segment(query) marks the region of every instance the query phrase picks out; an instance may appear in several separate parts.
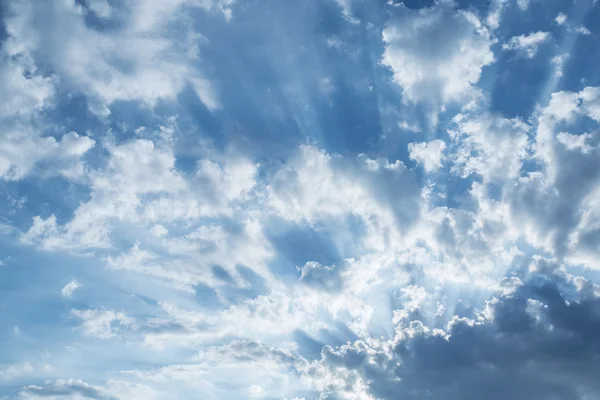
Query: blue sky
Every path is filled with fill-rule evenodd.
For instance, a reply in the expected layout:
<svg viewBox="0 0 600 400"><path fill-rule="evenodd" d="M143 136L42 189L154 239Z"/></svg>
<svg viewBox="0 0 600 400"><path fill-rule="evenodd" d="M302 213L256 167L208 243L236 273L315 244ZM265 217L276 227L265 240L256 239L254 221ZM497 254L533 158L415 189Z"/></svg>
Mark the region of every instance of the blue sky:
<svg viewBox="0 0 600 400"><path fill-rule="evenodd" d="M7 0L0 9L0 399L272 399L305 400L474 399L591 400L599 397L600 323L600 65L600 4L595 0L382 1L334 0L281 1L273 0Z"/></svg>

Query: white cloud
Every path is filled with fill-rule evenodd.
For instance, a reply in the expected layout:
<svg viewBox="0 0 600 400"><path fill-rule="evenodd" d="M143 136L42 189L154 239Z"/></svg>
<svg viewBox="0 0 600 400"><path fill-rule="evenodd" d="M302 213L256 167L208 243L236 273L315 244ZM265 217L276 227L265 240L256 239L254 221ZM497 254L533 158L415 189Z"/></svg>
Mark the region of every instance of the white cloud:
<svg viewBox="0 0 600 400"><path fill-rule="evenodd" d="M28 362L14 364L8 365L4 365L0 364L0 381L10 381L17 378L33 373L35 369L32 364Z"/></svg>
<svg viewBox="0 0 600 400"><path fill-rule="evenodd" d="M20 180L32 173L38 166L40 170L35 172L43 176L59 174L69 178L76 178L82 176L84 167L79 159L95 145L95 141L85 136L81 136L74 132L67 133L58 141L52 136L41 137L37 132L29 130L32 128L17 126L4 132L0 144L0 177L6 180Z"/></svg>
<svg viewBox="0 0 600 400"><path fill-rule="evenodd" d="M137 100L152 106L160 99L173 99L188 83L194 88L200 98L210 110L217 108L219 104L209 82L192 66L193 61L186 53L189 47L194 46L197 39L193 34L184 39L169 40L165 34L166 24L184 1L169 2L163 1L141 1L132 2L131 17L126 28L118 32L95 30L85 25L83 8L75 2L58 1L36 6L26 2L13 2L6 25L10 37L6 46L12 53L23 52L34 55L37 61L51 67L58 77L62 86L87 96L90 109L98 115L108 115L110 105L118 100ZM112 13L110 5L100 1L95 1L89 4L90 10L107 19ZM212 6L210 2L188 2L192 6L196 4Z"/></svg>
<svg viewBox="0 0 600 400"><path fill-rule="evenodd" d="M288 220L313 222L321 218L338 217L348 214L354 214L368 219L377 216L385 220L393 211L384 196L378 197L378 180L385 179L405 180L408 187L416 191L405 191L404 196L408 199L418 195L418 189L410 184L414 177L398 159L394 164L384 159L373 160L360 155L357 160L345 159L341 156L327 153L311 146L301 146L298 152L273 177L267 188L269 205L279 214Z"/></svg>
<svg viewBox="0 0 600 400"><path fill-rule="evenodd" d="M452 139L457 145L450 157L452 164L451 171L465 177L473 173L481 175L486 181L495 180L503 181L519 176L522 163L527 156L529 145L527 134L530 128L527 124L518 119L506 119L496 115L490 114L471 115L465 114L457 114L453 120L456 125L448 131Z"/></svg>
<svg viewBox="0 0 600 400"><path fill-rule="evenodd" d="M73 280L63 287L61 291L61 296L67 298L71 298L75 290L83 286L76 280L74 278Z"/></svg>
<svg viewBox="0 0 600 400"><path fill-rule="evenodd" d="M529 6L530 0L517 0L517 4L519 8L523 11L525 11L527 10Z"/></svg>
<svg viewBox="0 0 600 400"><path fill-rule="evenodd" d="M118 144L107 141L104 146L109 155L105 168L88 172L92 191L89 201L81 204L69 222L59 225L53 215L45 219L36 216L30 229L22 237L23 243L38 244L43 248L52 250L67 249L85 252L96 248L111 248L111 232L123 221L150 229L157 225L183 221L190 223L198 220L202 217L231 216L237 204L245 201L250 195L256 184L256 176L259 165L235 154L211 152L207 155L215 157L198 160L196 173L192 176L184 176L175 166L176 161L169 136L164 137L166 128L146 135L154 139L137 139Z"/></svg>
<svg viewBox="0 0 600 400"><path fill-rule="evenodd" d="M516 51L528 58L533 58L538 52L541 45L550 39L550 34L546 32L537 31L539 32L531 32L531 33L513 37L506 43L501 46L505 50Z"/></svg>
<svg viewBox="0 0 600 400"><path fill-rule="evenodd" d="M598 153L598 138L595 130L576 134L569 131L585 118L596 123L600 120L600 89L593 87L587 87L579 92L561 92L553 93L548 104L542 109L537 120L537 128L533 147L535 159L539 162L542 168L540 172L531 173L519 179L511 190L508 198L517 226L526 233L529 242L549 252L560 259L564 258L581 263L590 267L597 268L598 264L593 260L598 251L595 241L597 226L600 216L593 211L596 206L595 196L600 186L600 177L591 166L600 161Z"/></svg>
<svg viewBox="0 0 600 400"><path fill-rule="evenodd" d="M151 229L151 232L154 236L159 237L167 235L169 232L163 225L157 224L158 225L154 225Z"/></svg>
<svg viewBox="0 0 600 400"><path fill-rule="evenodd" d="M441 140L437 139L429 142L415 143L410 143L408 147L410 158L423 166L425 172L434 172L442 167L442 160L444 151L446 148L446 144Z"/></svg>
<svg viewBox="0 0 600 400"><path fill-rule="evenodd" d="M557 135L558 142L564 145L566 149L571 150L579 150L586 153L592 150L592 147L585 142L592 138L592 135L588 133L577 135L572 134L565 132L559 132Z"/></svg>
<svg viewBox="0 0 600 400"><path fill-rule="evenodd" d="M248 392L250 398L262 398L266 396L267 394L265 390L260 386L256 385L252 385L249 390L249 394Z"/></svg>
<svg viewBox="0 0 600 400"><path fill-rule="evenodd" d="M561 12L555 18L555 22L559 25L563 25L566 21L568 16Z"/></svg>
<svg viewBox="0 0 600 400"><path fill-rule="evenodd" d="M462 104L467 103L479 95L474 85L479 81L483 67L494 62L494 56L490 48L493 42L490 32L479 20L475 14L462 10L456 10L452 1L439 1L432 7L419 10L410 10L402 5L395 8L394 14L383 32L383 39L386 45L382 62L390 68L394 74L394 79L402 88L405 101L429 104L431 110L433 123L437 120L437 115L446 103L456 102ZM425 42L429 44L425 47L421 44Z"/></svg>
<svg viewBox="0 0 600 400"><path fill-rule="evenodd" d="M89 336L105 340L119 337L120 334L129 329L135 327L135 320L126 316L124 313L111 310L99 309L90 309L82 310L74 309L70 311L72 316L82 321L79 329Z"/></svg>
<svg viewBox="0 0 600 400"><path fill-rule="evenodd" d="M0 85L3 89L0 95L0 129L2 133L0 139L0 179L16 181L31 175L46 177L60 175L69 179L80 179L84 173L84 168L79 159L94 146L95 141L85 136L81 136L74 132L70 132L58 138L48 135L43 129L51 123L42 119L43 112L52 107L54 102L55 86L58 82L58 77L49 73L40 71L32 55L32 50L17 40L13 36L9 36L2 46L0 57ZM14 30L22 27L16 22L6 24L9 35L15 35Z"/></svg>
<svg viewBox="0 0 600 400"><path fill-rule="evenodd" d="M250 148L237 152L226 141L237 127L236 115L214 115L218 133L195 126L182 111L181 131L175 118L154 130L163 107L142 111L148 120L122 123L117 113L96 125L99 148L90 152L96 141L73 132L54 138L32 130L11 129L0 141L0 176L7 180L60 175L81 185L79 205L58 208L33 192L12 191L8 203L27 194L29 200L14 218L15 226L34 215L30 228L19 237L23 243L60 252L61 262L73 260L68 252L84 253L109 268L98 283L107 308L92 304L65 311L53 320L76 327L71 331L48 329L42 341L24 322L9 335L10 344L30 342L50 349L43 357L57 361L58 369L43 384L36 363L21 362L0 367L0 380L32 380L17 396L22 399L317 398L360 400L407 398L484 398L492 392L503 398L574 397L573 387L596 394L600 386L585 370L594 371L598 347L590 333L598 323L599 286L591 279L600 267L600 149L600 87L552 94L527 120L468 106L473 99L487 96L477 87L483 68L495 60L490 50L506 0L494 0L484 26L480 16L442 0L417 11L389 4L394 15L386 28L363 25L372 32L384 29L385 61L411 105L406 120L382 118L380 134L401 129L415 133L407 154L427 172L444 171L423 177L400 161L377 155L406 155L403 147L371 145L364 152L324 150L313 144L256 157ZM125 14L116 1L90 0L78 7L67 1L41 4L41 11L20 9L8 19L12 36L6 47L20 52L4 82L15 102L7 104L0 117L22 126L39 125L58 92L84 93L97 113L128 99L150 104L172 97L196 77L197 37L178 43L172 29L189 30L184 17L191 7L231 15L231 2L206 0L130 1ZM426 113L450 112L462 106L461 111L437 131L416 123ZM538 51L533 39L523 36L513 49L526 53ZM49 59L47 76L35 70L32 55ZM60 293L68 299L81 285L73 278ZM382 108L386 91L380 81L372 83ZM557 77L562 72L565 54L551 59ZM98 31L85 23L88 18L112 26ZM30 189L29 182L5 182L10 187ZM588 267L584 277L574 275L573 265ZM548 351L548 343L580 353ZM61 39L65 48L44 50ZM104 123L120 127L103 135ZM322 80L320 89L327 93L331 82ZM437 134L448 140L422 141ZM57 61L50 51L69 56ZM66 37L69 28L82 37ZM118 280L106 287L104 278ZM87 49L93 38L99 47ZM344 34L345 47L353 46Z"/></svg>
<svg viewBox="0 0 600 400"><path fill-rule="evenodd" d="M110 247L111 224L117 219L128 219L133 221L137 219L137 209L142 195L177 191L185 188L185 181L174 169L175 160L169 148L165 147L156 148L152 141L139 139L116 146L111 144L106 145L110 155L106 169L92 172L90 178L92 182L92 195L89 201L80 205L70 222L64 225L58 225L54 216L44 219L35 216L33 226L21 237L24 243L38 243L45 249L78 249L105 248Z"/></svg>
<svg viewBox="0 0 600 400"><path fill-rule="evenodd" d="M414 123L412 124L405 120L402 120L398 125L400 129L410 132L415 133L419 133L421 130L418 124Z"/></svg>
<svg viewBox="0 0 600 400"><path fill-rule="evenodd" d="M497 29L500 25L500 21L505 8L509 4L509 0L492 0L490 6L490 10L486 19L487 24L492 30Z"/></svg>
<svg viewBox="0 0 600 400"><path fill-rule="evenodd" d="M591 35L591 31L587 28L585 26L581 26L576 29L576 32L581 34L587 36Z"/></svg>
<svg viewBox="0 0 600 400"><path fill-rule="evenodd" d="M355 24L359 24L361 20L359 20L353 16L352 11L352 0L335 0L340 8L341 8L343 17L349 22Z"/></svg>
<svg viewBox="0 0 600 400"><path fill-rule="evenodd" d="M569 56L568 54L562 54L554 56L551 60L551 62L554 67L554 75L557 79L563 76L563 72L564 66Z"/></svg>
<svg viewBox="0 0 600 400"><path fill-rule="evenodd" d="M505 50L516 51L528 58L533 58L538 52L541 45L550 39L550 34L546 32L537 31L539 32L531 32L531 33L513 37L506 43L501 46Z"/></svg>
<svg viewBox="0 0 600 400"><path fill-rule="evenodd" d="M0 118L18 115L24 116L28 116L34 112L40 110L50 102L54 93L54 83L52 77L45 77L37 73L35 66L23 60L24 54L20 57L16 54L6 54L10 57L7 61L3 55L0 59L0 85L3 89L0 95Z"/></svg>

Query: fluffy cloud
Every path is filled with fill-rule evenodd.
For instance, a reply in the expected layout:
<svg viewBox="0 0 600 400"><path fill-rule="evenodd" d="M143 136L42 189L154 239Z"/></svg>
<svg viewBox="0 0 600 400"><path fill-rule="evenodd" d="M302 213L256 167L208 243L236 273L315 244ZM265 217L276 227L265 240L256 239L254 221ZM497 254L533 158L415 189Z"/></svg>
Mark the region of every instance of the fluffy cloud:
<svg viewBox="0 0 600 400"><path fill-rule="evenodd" d="M6 22L9 39L7 46L13 54L21 52L34 55L37 62L49 66L60 79L61 85L69 91L84 94L92 111L100 115L108 115L111 103L120 100L137 100L152 106L160 99L173 99L188 84L194 88L202 101L211 109L218 107L218 102L209 82L192 67L196 53L186 54L189 47L197 46L199 35L190 35L185 39L183 48L161 34L177 9L186 2L156 2L136 1L131 4L131 17L124 28L117 32L97 30L86 24L86 16L90 11L102 18L111 18L113 14L111 5L97 1L91 2L88 9L76 2L62 1L48 2L39 7L24 1L12 1L9 5L11 16ZM190 2L190 5L200 5L210 9L212 2ZM44 82L37 78L38 86ZM30 86L37 83L32 79Z"/></svg>
<svg viewBox="0 0 600 400"><path fill-rule="evenodd" d="M426 172L433 172L442 167L442 163L443 153L447 145L441 140L437 139L429 142L417 143L410 143L408 147L410 156L411 159L421 164Z"/></svg>
<svg viewBox="0 0 600 400"><path fill-rule="evenodd" d="M394 11L393 17L383 32L383 39L386 45L382 61L391 69L394 75L394 81L402 87L405 101L429 104L435 121L438 112L448 103L455 102L462 104L470 101L479 95L474 85L479 81L483 67L494 62L494 56L490 48L493 40L490 33L474 13L456 9L453 1L444 0L438 2L430 8L411 10L400 4ZM425 48L421 45L425 42L429 43Z"/></svg>
<svg viewBox="0 0 600 400"><path fill-rule="evenodd" d="M4 133L3 139L0 143L0 177L6 180L20 180L33 172L37 168L41 169L35 172L42 175L60 174L71 179L82 176L84 172L84 166L79 159L95 145L95 141L85 136L81 136L74 132L66 133L58 142L53 136L40 137L37 133L30 131L28 127L17 127L12 130Z"/></svg>
<svg viewBox="0 0 600 400"><path fill-rule="evenodd" d="M371 159L362 155L355 159L345 159L339 155L329 154L310 146L302 146L286 165L277 172L266 188L269 206L279 215L289 221L315 223L320 220L342 218L347 215L352 215L362 218L369 228L381 232L397 229L390 223L395 222L400 229L407 229L414 221L419 209L418 201L420 192L413 173L399 160L393 163L385 159Z"/></svg>
<svg viewBox="0 0 600 400"><path fill-rule="evenodd" d="M196 220L205 216L232 215L234 203L243 200L254 187L257 165L241 157L227 156L217 157L215 161L208 159L199 160L196 175L189 179L176 169L171 140L160 137L152 137L152 139L136 139L120 144L106 143L105 148L109 155L106 166L102 169L88 172L92 190L91 199L80 205L69 222L63 225L57 224L55 216L44 218L36 216L30 229L21 238L24 243L37 243L47 249L70 249L80 251L96 248L109 248L111 244L111 232L123 221L140 225Z"/></svg>
<svg viewBox="0 0 600 400"><path fill-rule="evenodd" d="M532 32L528 34L512 37L508 42L503 44L502 49L507 50L516 51L520 53L524 56L531 59L537 54L541 45L550 39L550 34L546 32L537 31L539 32Z"/></svg>
<svg viewBox="0 0 600 400"><path fill-rule="evenodd" d="M128 329L134 326L135 320L126 316L125 314L111 310L97 309L80 310L74 309L70 311L72 316L81 320L82 322L79 328L87 335L101 339L109 339L118 337L119 332L125 329Z"/></svg>
<svg viewBox="0 0 600 400"><path fill-rule="evenodd" d="M35 65L28 60L27 54L19 53L15 51L11 53L10 50L2 52L0 64L0 85L4 88L1 95L2 106L0 106L0 118L5 118L10 116L21 115L26 116L36 111L41 109L50 102L54 93L53 79L37 73Z"/></svg>
<svg viewBox="0 0 600 400"><path fill-rule="evenodd" d="M555 21L558 25L562 25L565 23L567 19L567 15L563 14L565 13L560 13L555 17Z"/></svg>
<svg viewBox="0 0 600 400"><path fill-rule="evenodd" d="M456 173L465 177L473 173L481 175L487 181L519 177L522 163L528 155L529 143L528 134L530 127L519 119L507 119L494 115L481 114L476 116L465 114L458 114L452 119L455 125L449 131L450 136L457 147L450 157L453 163L451 170Z"/></svg>
<svg viewBox="0 0 600 400"><path fill-rule="evenodd" d="M514 215L523 222L530 241L561 256L568 256L591 267L598 267L591 255L598 251L597 246L593 244L596 230L597 216L594 211L599 182L599 177L592 165L598 162L598 144L597 129L588 132L568 133L578 122L587 117L596 127L600 119L598 109L600 90L594 87L586 87L580 93L566 92L559 92L552 94L550 101L539 115L534 146L535 156L542 164L544 170L530 173L519 180L511 191L509 198Z"/></svg>
<svg viewBox="0 0 600 400"><path fill-rule="evenodd" d="M34 367L28 361L23 363L8 365L0 365L0 380L4 380L9 381L12 379L25 375L29 374L35 371Z"/></svg>
<svg viewBox="0 0 600 400"><path fill-rule="evenodd" d="M390 399L400 396L415 397L427 396L433 399L490 397L495 398L542 399L551 395L561 399L578 399L597 394L600 388L590 374L580 372L593 368L598 350L597 341L590 336L595 326L600 323L594 311L598 304L597 298L566 301L551 283L539 286L527 285L519 289L517 294L492 299L472 318L454 318L442 329L431 329L419 321L398 325L394 337L388 340L357 341L337 348L324 347L322 360L312 364L305 373L305 377L325 394L343 399L365 398ZM578 364L582 369L572 370L569 365Z"/></svg>

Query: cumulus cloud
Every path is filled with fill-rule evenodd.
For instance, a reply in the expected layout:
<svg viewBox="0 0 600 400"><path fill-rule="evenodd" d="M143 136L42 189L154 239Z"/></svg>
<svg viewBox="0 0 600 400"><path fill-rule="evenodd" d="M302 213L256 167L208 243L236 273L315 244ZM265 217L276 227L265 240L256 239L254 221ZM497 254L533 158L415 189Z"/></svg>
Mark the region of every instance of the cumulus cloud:
<svg viewBox="0 0 600 400"><path fill-rule="evenodd" d="M26 54L19 53L16 49L11 52L9 47L8 52L3 48L3 52L0 63L0 84L4 87L1 95L2 106L0 106L0 118L18 115L26 116L42 108L51 102L54 91L54 85L53 78L37 73L37 69L31 61L27 59Z"/></svg>
<svg viewBox="0 0 600 400"><path fill-rule="evenodd" d="M415 143L410 143L408 147L410 156L411 159L422 165L426 172L433 172L442 167L442 163L443 153L446 148L446 144L441 140L437 139L429 142Z"/></svg>
<svg viewBox="0 0 600 400"><path fill-rule="evenodd" d="M600 390L597 383L590 374L581 372L593 367L598 349L596 341L589 335L599 322L594 310L599 299L593 298L568 302L560 295L556 286L549 284L538 286L529 284L518 289L519 295L511 295L492 299L471 318L453 318L444 329L431 329L418 320L399 325L393 338L386 340L357 341L335 348L325 346L321 360L312 364L305 373L308 379L324 393L343 399L350 399L362 394L363 398L391 399L400 396L427 396L433 399L490 397L495 398L542 399L552 395L561 399L584 398ZM575 371L568 366L576 363L583 369ZM575 313L582 318L576 322L571 316Z"/></svg>
<svg viewBox="0 0 600 400"><path fill-rule="evenodd" d="M538 52L541 45L550 39L550 33L538 31L527 34L512 37L509 41L503 44L502 47L505 50L516 51L528 58L534 58Z"/></svg>
<svg viewBox="0 0 600 400"><path fill-rule="evenodd" d="M35 371L35 370L32 364L28 362L15 364L7 365L0 365L0 380L5 381L9 381L15 378L21 377L21 376L29 374Z"/></svg>
<svg viewBox="0 0 600 400"><path fill-rule="evenodd" d="M600 115L597 111L600 97L600 89L593 87L588 87L579 92L561 92L553 93L549 102L539 115L534 145L535 157L543 163L543 171L531 173L520 179L511 191L509 199L513 213L524 222L531 241L561 256L573 257L591 267L597 265L592 260L591 254L595 254L598 249L583 237L594 238L596 213L587 207L593 207L595 194L598 190L599 176L591 166L597 162L598 156L597 148L598 144L597 130L575 134L569 132L567 127L573 127L576 122L587 117L597 125Z"/></svg>
<svg viewBox="0 0 600 400"><path fill-rule="evenodd" d="M528 154L529 143L528 134L530 127L524 122L519 119L507 119L491 114L481 114L476 116L467 114L457 114L453 119L455 126L448 131L457 147L450 157L453 163L451 170L465 177L473 173L481 175L485 180L501 180L518 177L520 173L522 163Z"/></svg>
<svg viewBox="0 0 600 400"><path fill-rule="evenodd" d="M73 309L70 314L76 318L81 320L81 324L79 328L84 334L101 339L108 339L117 338L119 333L134 326L135 320L126 316L125 314L111 310L99 309L91 309L83 310Z"/></svg>
<svg viewBox="0 0 600 400"><path fill-rule="evenodd" d="M5 180L20 180L35 171L40 175L46 175L59 174L69 178L76 178L83 175L84 167L80 159L95 145L95 141L85 136L81 136L75 132L70 132L62 136L61 140L57 140L52 136L41 137L37 132L31 132L29 127L17 127L5 132L3 138L0 142L0 176Z"/></svg>
<svg viewBox="0 0 600 400"><path fill-rule="evenodd" d="M404 227L410 226L419 207L418 200L420 193L413 173L399 160L392 163L385 159L371 159L363 156L347 160L337 154L329 154L311 146L302 146L284 167L280 169L266 188L269 204L276 213L288 220L298 222L305 221L311 223L330 218L339 218L345 215L354 215L360 217L366 222L378 220L383 229L391 218ZM399 192L396 185L401 185L403 190Z"/></svg>
<svg viewBox="0 0 600 400"><path fill-rule="evenodd" d="M110 113L109 107L113 102L121 100L137 100L152 106L160 99L173 99L188 83L195 89L200 99L211 109L218 108L218 100L209 82L192 67L193 57L188 56L175 42L161 34L177 9L183 5L183 1L169 2L161 1L153 2L137 1L132 3L131 19L120 32L103 31L94 29L85 23L86 8L76 2L58 1L45 3L39 7L34 7L30 2L14 2L9 3L10 15L6 22L9 39L7 46L13 53L22 52L33 55L36 61L48 66L60 79L61 86L85 94L90 108L96 114L105 116ZM89 4L89 10L103 18L110 18L113 13L112 6L104 2L94 1ZM39 96L49 91L38 86L48 84L41 78L34 78L28 85L37 85ZM194 46L198 38L192 34L184 47ZM212 2L190 2L190 6L199 5L210 8ZM35 23L41 19L45 23Z"/></svg>
<svg viewBox="0 0 600 400"><path fill-rule="evenodd" d="M437 119L437 115L447 103L467 103L479 95L474 85L479 81L483 67L494 62L494 56L490 48L493 42L490 32L481 22L476 15L468 11L456 9L453 1L438 1L430 8L411 10L402 5L395 8L391 20L383 31L383 39L386 46L383 56L382 62L392 70L395 82L402 88L405 101L428 104L431 108L433 122ZM425 42L429 44L425 47L421 46Z"/></svg>
<svg viewBox="0 0 600 400"><path fill-rule="evenodd" d="M567 18L567 15L561 12L555 17L555 21L558 25L562 25L566 22Z"/></svg>

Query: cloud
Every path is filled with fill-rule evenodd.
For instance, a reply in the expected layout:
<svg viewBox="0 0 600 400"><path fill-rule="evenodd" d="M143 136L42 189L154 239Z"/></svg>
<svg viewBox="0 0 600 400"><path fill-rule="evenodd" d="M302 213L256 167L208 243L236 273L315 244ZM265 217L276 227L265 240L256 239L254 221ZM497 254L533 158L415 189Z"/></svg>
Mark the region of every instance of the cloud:
<svg viewBox="0 0 600 400"><path fill-rule="evenodd" d="M503 44L502 47L505 50L516 51L525 57L532 59L538 52L541 45L550 39L550 33L538 31L522 35L512 37L509 41Z"/></svg>
<svg viewBox="0 0 600 400"><path fill-rule="evenodd" d="M591 267L595 265L590 256L598 250L582 237L592 238L596 230L593 226L598 217L589 207L594 207L594 197L600 183L599 176L591 166L598 162L598 142L597 131L572 133L568 131L574 128L577 122L587 118L597 125L600 120L600 115L597 110L600 98L600 89L593 87L587 87L579 92L561 92L553 93L549 102L542 110L538 118L534 146L535 158L541 162L543 167L542 171L531 173L521 178L512 189L508 197L513 213L527 233L531 242L563 257L568 256Z"/></svg>
<svg viewBox="0 0 600 400"><path fill-rule="evenodd" d="M325 266L313 261L309 261L301 267L296 267L301 274L300 279L301 280L309 284L315 284L326 289L339 289L341 283L339 279L339 275L333 272L336 266Z"/></svg>
<svg viewBox="0 0 600 400"><path fill-rule="evenodd" d="M14 54L18 51L33 55L36 62L49 66L59 79L61 87L81 93L87 97L89 108L98 115L105 116L110 113L109 107L117 100L139 101L153 107L159 99L174 100L176 95L188 84L195 89L199 97L209 109L215 109L220 105L209 82L193 66L193 57L188 56L177 43L182 43L185 48L196 45L197 37L191 34L186 43L173 41L160 33L165 31L166 25L183 1L170 2L158 1L150 5L144 1L136 1L131 4L130 18L125 27L118 32L97 30L86 24L85 18L87 9L76 2L61 1L44 3L43 7L34 7L29 2L10 2L10 17L5 21L9 35L8 46ZM97 1L90 3L89 10L103 18L110 18L114 11L111 5ZM198 4L210 6L211 2L189 2L191 6ZM44 83L38 77L38 87ZM40 93L48 93L47 88ZM36 84L34 79L29 86ZM39 19L44 23L36 23Z"/></svg>
<svg viewBox="0 0 600 400"><path fill-rule="evenodd" d="M402 5L395 8L391 20L383 31L383 40L386 46L381 62L392 70L395 82L402 88L405 101L426 104L431 110L433 121L444 106L449 103L465 104L477 97L478 93L474 86L479 81L483 67L494 62L494 55L490 48L493 40L490 33L474 13L455 9L455 4L451 1L438 1L433 7L416 10L411 10ZM422 42L428 42L428 47L421 46Z"/></svg>
<svg viewBox="0 0 600 400"><path fill-rule="evenodd" d="M74 309L70 311L72 316L81 320L82 322L79 328L86 335L104 340L108 339L117 338L122 331L129 329L135 326L135 320L126 316L125 314L111 310L99 309L92 309L82 310Z"/></svg>
<svg viewBox="0 0 600 400"><path fill-rule="evenodd" d="M226 155L199 160L194 177L186 177L176 168L172 142L159 135L164 132L158 131L159 137L153 137L154 133L147 133L153 139L137 139L118 144L107 142L105 148L109 155L105 168L88 172L92 192L89 200L81 204L75 211L72 219L63 225L58 224L54 215L45 218L35 216L31 228L20 238L24 243L35 244L49 250L63 249L84 252L95 249L111 248L111 233L119 223L125 221L132 224L153 226L160 222L166 224L178 221L192 221L208 216L232 215L234 203L243 201L255 185L255 177L258 165L242 157Z"/></svg>
<svg viewBox="0 0 600 400"><path fill-rule="evenodd" d="M487 24L493 31L499 27L503 12L504 12L506 7L509 3L507 0L493 0L490 5L489 11L488 15L486 19Z"/></svg>
<svg viewBox="0 0 600 400"><path fill-rule="evenodd" d="M399 160L391 163L386 159L371 159L362 155L354 159L350 158L346 159L336 154L330 154L311 146L301 146L299 150L274 176L266 187L268 204L275 213L289 221L313 223L322 220L342 218L350 214L361 218L369 225L374 222L373 229L394 229L389 223L393 220L400 229L407 229L414 222L416 213L419 209L418 198L421 190L417 187L414 174ZM396 191L401 186L403 191Z"/></svg>
<svg viewBox="0 0 600 400"><path fill-rule="evenodd" d="M193 286L201 283L216 287L233 284L244 287L245 281L239 273L238 265L248 265L265 279L269 280L271 275L266 266L268 260L271 256L271 249L265 238L257 221L247 220L229 230L217 225L203 225L182 236L163 237L160 243L154 243L145 249L139 242L116 256L107 256L106 263L108 267L115 270L130 271L148 275L171 284L181 290L193 293ZM225 271L224 277L215 273L215 265L221 271Z"/></svg>
<svg viewBox="0 0 600 400"><path fill-rule="evenodd" d="M93 385L78 379L57 379L59 380L45 382L43 386L31 385L24 387L18 394L18 399L31 400L38 399L57 400L61 399L82 400L97 400L154 399L165 398L160 396L159 392L147 386L122 381L114 380L109 381L105 387Z"/></svg>
<svg viewBox="0 0 600 400"><path fill-rule="evenodd" d="M398 325L394 338L387 340L358 341L335 348L325 346L322 359L312 364L305 373L306 379L320 389L321 393L342 399L363 398L391 399L400 396L427 396L433 399L462 398L493 398L542 399L552 395L562 399L584 398L598 392L600 388L590 373L584 372L594 364L598 352L597 341L590 332L600 323L592 310L597 306L598 298L582 299L572 302L565 301L553 284L527 285L518 289L519 294L492 299L472 318L453 318L444 329L431 329L418 320ZM568 367L574 363L582 367L576 371ZM572 318L574 312L582 319Z"/></svg>
<svg viewBox="0 0 600 400"><path fill-rule="evenodd" d="M555 22L559 25L563 25L566 21L568 16L561 12L555 18Z"/></svg>
<svg viewBox="0 0 600 400"><path fill-rule="evenodd" d="M521 11L525 11L528 9L530 2L530 0L517 0L517 4Z"/></svg>
<svg viewBox="0 0 600 400"><path fill-rule="evenodd" d="M5 180L20 180L34 172L44 176L50 176L56 174L71 178L82 176L84 168L80 161L81 157L95 145L95 141L85 136L81 136L74 132L67 133L58 141L52 136L41 137L37 132L30 131L28 127L16 127L4 132L3 140L0 144L0 176ZM36 167L41 169L36 171Z"/></svg>
<svg viewBox="0 0 600 400"><path fill-rule="evenodd" d="M20 53L7 46L2 48L2 54L0 58L0 84L4 87L1 95L2 106L0 106L0 118L4 118L12 116L28 116L35 112L40 110L50 103L54 94L54 82L52 77L46 77L38 73L36 66L28 58L28 54Z"/></svg>
<svg viewBox="0 0 600 400"><path fill-rule="evenodd" d="M15 30L20 28L19 23L10 23L6 24L9 37L4 41L0 51L0 84L3 88L0 98L0 129L2 133L0 144L0 179L11 181L21 180L31 175L46 177L58 175L75 180L81 178L85 171L81 159L95 144L95 140L72 131L62 135L49 135L47 125L53 125L43 119L43 113L54 106L56 87L59 81L58 77L38 67L33 50L14 38Z"/></svg>
<svg viewBox="0 0 600 400"><path fill-rule="evenodd" d="M591 31L584 26L581 26L576 29L576 32L581 34L587 36L591 35Z"/></svg>
<svg viewBox="0 0 600 400"><path fill-rule="evenodd" d="M75 290L83 286L77 281L78 280L73 279L66 285L61 289L61 296L67 298L71 298Z"/></svg>
<svg viewBox="0 0 600 400"><path fill-rule="evenodd" d="M0 365L0 381L10 381L16 378L33 373L35 369L32 364L28 362L23 362L25 363L21 363L9 365Z"/></svg>
<svg viewBox="0 0 600 400"><path fill-rule="evenodd" d="M0 397L31 399L361 399L538 399L585 400L598 397L600 387L594 374L599 357L600 185L600 88L592 86L558 92L555 85L594 81L576 51L566 64L569 41L546 58L549 74L529 75L545 60L532 60L531 72L518 70L524 63L494 60L508 50L532 58L549 38L554 16L531 24L523 3L494 0L479 9L444 0L419 8L382 2L337 1L327 5L286 3L258 9L224 0L51 1L38 6L29 0L11 0L3 19L7 35L0 49L0 101L0 175L5 202L0 207L3 252L11 256L3 284L16 290L0 291L7 317L0 321L4 344ZM578 2L565 25L578 15L589 19ZM340 24L321 24L341 10ZM532 105L533 112L523 114L520 101ZM592 58L585 39L577 47ZM81 281L86 283L86 296L78 296ZM308 76L316 85L300 85ZM359 139L345 133L363 131Z"/></svg>
<svg viewBox="0 0 600 400"><path fill-rule="evenodd" d="M559 54L561 55L554 56L551 60L551 62L554 67L554 75L557 79L563 76L563 71L566 60L569 58L568 54Z"/></svg>
<svg viewBox="0 0 600 400"><path fill-rule="evenodd" d="M427 172L433 172L442 167L442 163L443 153L447 145L441 140L437 139L429 142L415 143L410 143L408 146L410 158L423 166L424 170Z"/></svg>
<svg viewBox="0 0 600 400"><path fill-rule="evenodd" d="M506 119L496 115L482 113L478 115L458 114L452 119L455 125L449 131L450 137L457 146L449 157L452 162L451 170L461 176L466 177L473 173L481 175L486 181L493 180L502 180L519 176L522 163L527 156L529 147L528 133L530 128L526 123L517 118L513 119Z"/></svg>

